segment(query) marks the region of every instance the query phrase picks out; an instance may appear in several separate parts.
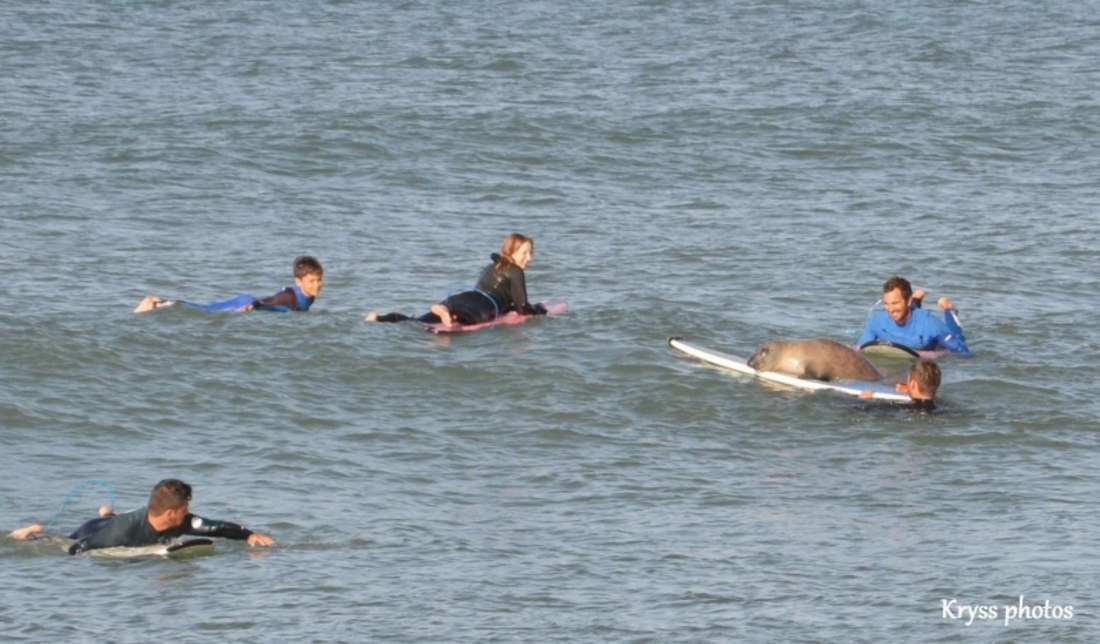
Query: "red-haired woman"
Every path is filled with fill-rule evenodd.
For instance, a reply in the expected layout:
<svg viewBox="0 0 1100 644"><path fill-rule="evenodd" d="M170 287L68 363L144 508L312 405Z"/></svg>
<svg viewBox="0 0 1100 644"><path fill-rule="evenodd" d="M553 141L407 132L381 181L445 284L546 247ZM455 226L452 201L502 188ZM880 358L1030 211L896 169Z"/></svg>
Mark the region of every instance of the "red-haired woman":
<svg viewBox="0 0 1100 644"><path fill-rule="evenodd" d="M367 322L400 322L414 319L424 323L450 326L455 323L470 325L491 321L507 312L514 311L527 315L546 314L546 309L541 305L528 302L524 271L533 256L535 242L522 234L514 233L505 237L500 254L491 254L493 262L483 269L474 290L461 292L450 296L445 300L432 306L429 313L416 318L397 313L381 315L371 311L366 317Z"/></svg>

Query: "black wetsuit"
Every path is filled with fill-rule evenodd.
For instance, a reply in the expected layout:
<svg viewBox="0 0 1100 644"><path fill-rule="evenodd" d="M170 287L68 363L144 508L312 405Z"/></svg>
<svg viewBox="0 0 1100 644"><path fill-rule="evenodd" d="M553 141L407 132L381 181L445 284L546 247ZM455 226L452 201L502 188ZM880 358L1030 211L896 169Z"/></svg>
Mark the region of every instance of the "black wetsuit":
<svg viewBox="0 0 1100 644"><path fill-rule="evenodd" d="M914 399L910 401L912 402L905 404L914 411L924 411L928 412L935 411L937 407L933 399Z"/></svg>
<svg viewBox="0 0 1100 644"><path fill-rule="evenodd" d="M877 401L870 401L862 400L852 408L862 410L877 414L893 414L899 411L904 411L908 413L940 413L934 400L924 400L910 399L912 400L901 402L893 402L885 403Z"/></svg>
<svg viewBox="0 0 1100 644"><path fill-rule="evenodd" d="M316 297L307 296L298 289L292 286L283 289L270 297L255 300L254 306L255 310L290 311L308 311Z"/></svg>
<svg viewBox="0 0 1100 644"><path fill-rule="evenodd" d="M116 516L94 519L86 523L72 534L80 540L69 548L69 554L73 555L95 549L115 547L140 547L168 543L183 535L211 537L220 537L237 540L247 539L253 532L242 526L229 522L206 519L193 514L188 514L181 525L162 532L157 532L149 522L146 507Z"/></svg>
<svg viewBox="0 0 1100 644"><path fill-rule="evenodd" d="M528 300L523 269L509 262L504 262L502 268L496 268L501 256L493 252L490 258L494 261L482 270L475 290L461 292L447 298L443 303L450 313L454 322L469 325L490 321L507 312L516 311L524 315L539 315L547 313L541 304L532 305ZM433 324L441 322L439 317L431 312L415 318L398 313L391 313L377 317L379 322L398 322L412 320Z"/></svg>

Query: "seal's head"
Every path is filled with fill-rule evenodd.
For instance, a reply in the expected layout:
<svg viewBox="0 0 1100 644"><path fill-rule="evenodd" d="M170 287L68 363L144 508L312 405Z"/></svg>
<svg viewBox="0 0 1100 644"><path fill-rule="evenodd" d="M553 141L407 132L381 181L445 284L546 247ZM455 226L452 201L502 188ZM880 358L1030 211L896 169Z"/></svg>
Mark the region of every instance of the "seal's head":
<svg viewBox="0 0 1100 644"><path fill-rule="evenodd" d="M773 364L774 360L772 355L774 347L774 342L766 342L757 349L755 353L751 356L747 362L748 366L758 371L770 371L769 366Z"/></svg>

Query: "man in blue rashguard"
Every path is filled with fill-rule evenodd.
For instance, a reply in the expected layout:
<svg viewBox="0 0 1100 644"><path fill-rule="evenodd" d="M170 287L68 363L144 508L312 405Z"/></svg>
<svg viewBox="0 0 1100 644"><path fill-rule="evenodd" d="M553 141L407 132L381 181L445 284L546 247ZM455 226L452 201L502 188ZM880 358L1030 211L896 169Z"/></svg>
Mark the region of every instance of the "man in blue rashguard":
<svg viewBox="0 0 1100 644"><path fill-rule="evenodd" d="M893 276L885 282L883 289L883 302L885 310L874 314L867 324L857 343L858 348L875 341L888 342L907 347L915 351L934 351L945 350L965 356L973 355L968 347L953 304L946 298L940 298L938 303L944 311L945 321L920 308L920 297L914 298L911 283L899 276Z"/></svg>

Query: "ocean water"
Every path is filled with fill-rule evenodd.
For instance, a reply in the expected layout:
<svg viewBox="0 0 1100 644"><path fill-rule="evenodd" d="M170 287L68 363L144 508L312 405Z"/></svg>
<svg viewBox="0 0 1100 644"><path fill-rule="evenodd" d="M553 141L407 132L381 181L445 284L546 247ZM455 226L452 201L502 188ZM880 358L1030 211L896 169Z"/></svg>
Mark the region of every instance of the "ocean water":
<svg viewBox="0 0 1100 644"><path fill-rule="evenodd" d="M146 3L42 1L0 7L0 401L0 518L7 529L56 517L55 533L72 528L113 497L120 510L142 506L155 481L174 476L194 485L196 514L240 522L277 539L271 550L220 541L215 555L182 560L66 557L57 545L0 539L0 624L5 642L143 642L167 632L180 641L1089 642L1097 640L1100 422L1097 252L1100 247L1100 21L1091 2L491 2ZM943 358L942 412L925 416L836 396L778 390L669 351L668 335L743 356L769 338L825 337L853 343L887 276L897 273L958 305L975 359ZM509 231L536 239L527 283L532 299L567 298L568 314L461 336L433 337L403 325L365 325L367 310L418 312L472 281ZM207 302L246 291L262 297L290 283L293 258L313 253L325 266L325 289L308 315L209 315L176 307L137 317L131 310L147 293ZM1007 620L1022 604L1063 610ZM982 619L957 616L961 606L986 606Z"/></svg>

